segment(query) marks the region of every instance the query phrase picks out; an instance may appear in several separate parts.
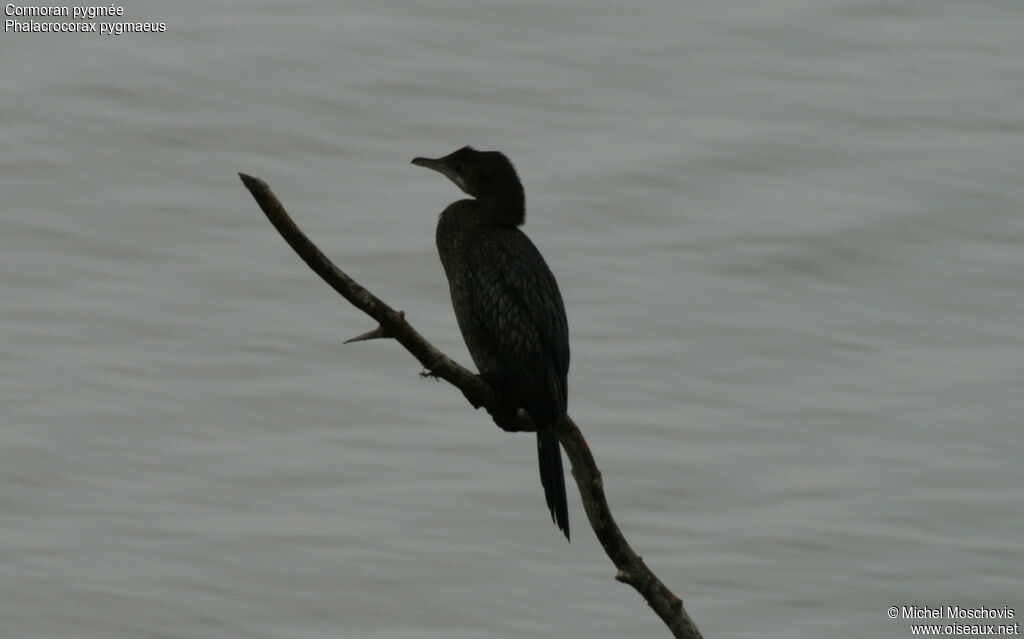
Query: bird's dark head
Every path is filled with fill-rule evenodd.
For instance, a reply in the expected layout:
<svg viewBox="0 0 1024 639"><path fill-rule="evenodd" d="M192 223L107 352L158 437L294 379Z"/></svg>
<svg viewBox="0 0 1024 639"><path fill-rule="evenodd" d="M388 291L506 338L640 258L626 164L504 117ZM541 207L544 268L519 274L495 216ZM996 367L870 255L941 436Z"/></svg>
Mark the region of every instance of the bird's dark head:
<svg viewBox="0 0 1024 639"><path fill-rule="evenodd" d="M499 219L495 219L495 223L511 223L517 225L522 223L525 215L524 196L522 185L513 165L505 155L496 151L478 151L470 147L466 146L446 156L434 159L419 157L412 160L412 164L432 169L445 175L463 191L478 200Z"/></svg>

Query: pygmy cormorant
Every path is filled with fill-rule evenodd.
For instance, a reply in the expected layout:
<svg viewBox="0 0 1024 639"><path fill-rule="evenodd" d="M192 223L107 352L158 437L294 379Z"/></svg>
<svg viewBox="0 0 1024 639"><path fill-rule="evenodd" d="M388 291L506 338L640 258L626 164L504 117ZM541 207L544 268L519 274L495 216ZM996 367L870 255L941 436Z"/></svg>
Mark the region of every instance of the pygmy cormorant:
<svg viewBox="0 0 1024 639"><path fill-rule="evenodd" d="M525 410L536 424L540 476L549 510L557 526L569 537L569 524L561 454L556 430L567 411L567 374L570 360L566 314L555 278L538 250L518 226L525 222L525 199L523 187L511 162L501 152L479 151L467 146L439 159L415 158L411 163L441 172L474 199L463 199L450 204L440 215L435 239L449 284L454 311L465 342L482 378L494 387L504 398Z"/></svg>

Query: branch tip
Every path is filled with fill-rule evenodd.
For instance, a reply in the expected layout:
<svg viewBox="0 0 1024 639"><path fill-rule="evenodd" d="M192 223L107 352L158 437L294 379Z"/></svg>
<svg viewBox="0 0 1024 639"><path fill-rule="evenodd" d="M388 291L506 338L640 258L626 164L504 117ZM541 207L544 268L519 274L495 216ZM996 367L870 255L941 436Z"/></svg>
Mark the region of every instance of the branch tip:
<svg viewBox="0 0 1024 639"><path fill-rule="evenodd" d="M244 173L239 172L238 175L245 186L251 191L262 188L268 188L267 184L262 180Z"/></svg>
<svg viewBox="0 0 1024 639"><path fill-rule="evenodd" d="M381 324L377 328L357 336L344 341L343 344L347 344L362 341L366 341L376 339L383 339L393 337Z"/></svg>

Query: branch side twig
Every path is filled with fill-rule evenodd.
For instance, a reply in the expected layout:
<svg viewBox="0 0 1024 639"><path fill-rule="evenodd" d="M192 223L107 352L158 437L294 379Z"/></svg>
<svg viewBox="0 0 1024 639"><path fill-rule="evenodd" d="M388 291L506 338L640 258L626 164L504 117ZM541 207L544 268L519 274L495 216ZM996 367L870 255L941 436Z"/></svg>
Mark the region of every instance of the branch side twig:
<svg viewBox="0 0 1024 639"><path fill-rule="evenodd" d="M346 342L385 338L394 338L415 357L431 376L444 379L460 390L474 408L485 407L502 429L513 431L537 429L522 410L513 415L497 393L481 378L458 364L427 341L405 319L405 314L390 307L335 266L309 239L294 222L266 183L260 179L240 173L240 178L270 221L286 241L311 269L354 306L378 322L378 327ZM617 569L616 579L633 587L662 620L677 639L701 639L701 635L682 603L647 566L641 557L635 553L617 526L605 498L602 477L587 443L575 422L567 415L559 430L560 440L570 462L588 519L600 543Z"/></svg>

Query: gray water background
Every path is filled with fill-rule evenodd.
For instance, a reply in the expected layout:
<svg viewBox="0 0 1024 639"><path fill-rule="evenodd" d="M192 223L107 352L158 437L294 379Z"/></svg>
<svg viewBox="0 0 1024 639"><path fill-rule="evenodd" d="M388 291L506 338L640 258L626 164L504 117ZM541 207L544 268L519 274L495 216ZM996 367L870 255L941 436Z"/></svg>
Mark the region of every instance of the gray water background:
<svg viewBox="0 0 1024 639"><path fill-rule="evenodd" d="M429 340L468 365L432 240L437 213L460 193L438 176L408 164L416 155L440 155L464 144L507 152L526 183L529 233L560 280L571 324L570 410L594 449L615 515L637 550L678 594L707 637L910 637L909 621L887 619L888 605L988 605L1024 609L1024 392L1024 5L1018 1L480 2L142 2L125 5L125 20L166 21L167 33L119 36L10 34L0 36L0 381L0 636L13 638L662 637L666 630L633 591L617 583L571 489L572 544L563 541L545 513L531 437L501 433L448 385L419 378L417 363L394 343L340 344L373 325L312 275L268 224L236 177L239 170L267 179L299 223L337 263L406 316Z"/></svg>

